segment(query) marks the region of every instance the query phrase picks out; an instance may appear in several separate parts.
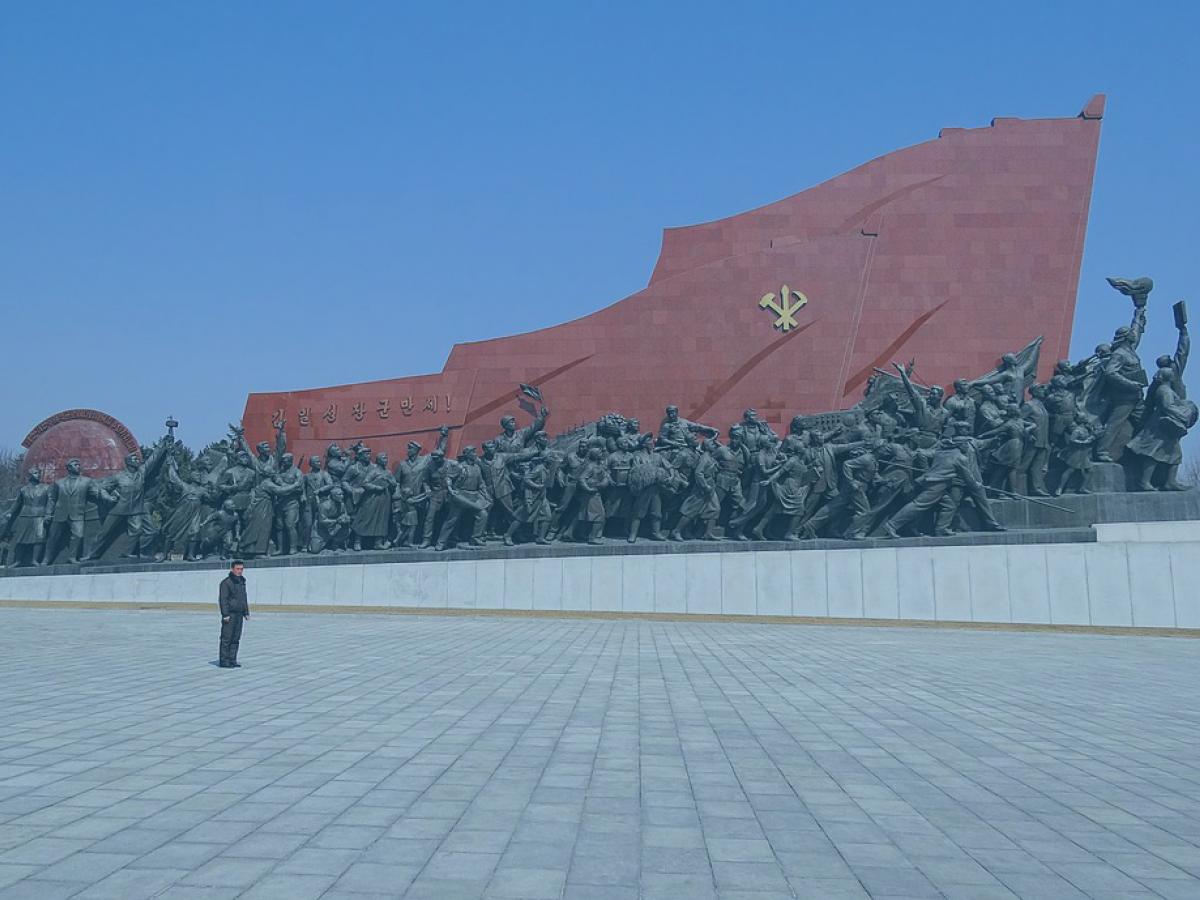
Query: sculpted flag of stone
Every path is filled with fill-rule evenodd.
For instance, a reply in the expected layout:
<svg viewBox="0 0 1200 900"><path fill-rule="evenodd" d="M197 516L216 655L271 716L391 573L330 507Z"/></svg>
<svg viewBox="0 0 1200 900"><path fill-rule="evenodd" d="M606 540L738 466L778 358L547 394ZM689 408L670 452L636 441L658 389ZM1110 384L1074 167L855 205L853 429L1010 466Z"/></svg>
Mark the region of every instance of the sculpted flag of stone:
<svg viewBox="0 0 1200 900"><path fill-rule="evenodd" d="M796 417L780 435L751 407L726 429L685 418L676 404L665 407L657 432L642 429L640 420L614 412L551 437L545 428L552 418L541 389L523 384L517 393L532 417L527 426L505 413L480 453L470 444L448 459L449 426L440 427L434 447L412 440L396 464L361 441L345 448L332 444L301 468L290 452L286 417L274 418L275 441L250 445L240 424L182 472L175 419L145 460L130 452L121 471L97 481L81 473L78 459L67 461L64 477L47 486L36 468L4 516L1 533L11 567L106 559L352 553L420 547L442 550L502 543L673 541L859 539L1003 530L992 506L997 497L1070 513L1045 496L1098 490L1179 491L1180 441L1199 417L1183 383L1190 345L1185 304L1175 303L1176 348L1156 359L1154 377L1148 380L1137 352L1150 309L1151 279L1111 278L1110 285L1133 301L1130 325L1117 328L1113 342L1081 362L1058 361L1048 382L1036 383L1042 339L1001 355L992 372L954 380L953 394L921 382L918 359L875 371L861 400L849 409ZM172 503L151 502L170 486Z"/></svg>

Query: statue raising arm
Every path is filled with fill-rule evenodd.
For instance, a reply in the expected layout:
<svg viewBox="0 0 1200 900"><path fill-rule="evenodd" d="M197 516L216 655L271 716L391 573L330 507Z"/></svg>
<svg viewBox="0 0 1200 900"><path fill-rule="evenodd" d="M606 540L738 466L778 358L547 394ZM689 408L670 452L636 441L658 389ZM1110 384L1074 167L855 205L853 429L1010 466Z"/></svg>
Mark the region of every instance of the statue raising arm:
<svg viewBox="0 0 1200 900"><path fill-rule="evenodd" d="M1177 304L1176 311L1176 319L1178 331L1177 347L1172 362L1177 378L1181 381L1188 360L1190 349L1190 339L1187 327L1186 314L1181 304Z"/></svg>
<svg viewBox="0 0 1200 900"><path fill-rule="evenodd" d="M900 376L901 381L910 400L918 426L923 430L929 430L930 426L928 408L925 401L916 390L911 381L908 370L904 365L893 363Z"/></svg>
<svg viewBox="0 0 1200 900"><path fill-rule="evenodd" d="M145 461L142 468L144 482L148 484L156 478L163 464L174 449L174 438L169 434L162 438L156 447Z"/></svg>

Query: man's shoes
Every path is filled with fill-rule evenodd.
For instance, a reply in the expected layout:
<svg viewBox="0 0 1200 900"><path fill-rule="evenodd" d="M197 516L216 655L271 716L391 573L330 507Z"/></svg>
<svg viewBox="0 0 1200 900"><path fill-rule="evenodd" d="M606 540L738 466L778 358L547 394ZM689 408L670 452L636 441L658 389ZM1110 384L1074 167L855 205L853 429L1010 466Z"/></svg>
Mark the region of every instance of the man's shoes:
<svg viewBox="0 0 1200 900"><path fill-rule="evenodd" d="M232 667L230 663L224 662L219 662L217 667L224 668L230 668Z"/></svg>
<svg viewBox="0 0 1200 900"><path fill-rule="evenodd" d="M242 667L240 663L239 663L235 661L229 664L229 667L234 668L238 668Z"/></svg>

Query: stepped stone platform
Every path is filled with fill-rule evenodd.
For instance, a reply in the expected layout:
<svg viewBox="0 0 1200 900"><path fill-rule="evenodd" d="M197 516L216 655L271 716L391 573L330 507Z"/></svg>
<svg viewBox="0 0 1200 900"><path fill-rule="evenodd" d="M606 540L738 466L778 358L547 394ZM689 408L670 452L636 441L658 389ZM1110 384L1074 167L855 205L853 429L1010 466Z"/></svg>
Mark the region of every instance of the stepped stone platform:
<svg viewBox="0 0 1200 900"><path fill-rule="evenodd" d="M1200 517L1187 518L1198 497L1191 493L1066 498L1090 515L1104 517L1121 508L1157 521L1096 522L1093 526L1020 528L1004 532L857 541L625 543L502 547L441 552L404 550L254 560L248 565L252 603L260 608L343 607L349 611L389 609L480 610L686 616L719 616L1176 629L1200 629ZM0 578L0 603L117 604L164 606L213 605L224 561L6 570Z"/></svg>
<svg viewBox="0 0 1200 900"><path fill-rule="evenodd" d="M633 544L619 539L607 539L599 546L575 541L548 545L527 544L510 547L491 542L483 547L439 551L413 548L324 554L301 554L248 560L252 569L301 568L331 566L392 564L515 559L680 555L700 553L744 554L758 552L884 548L939 547L1056 543L1090 543L1097 539L1091 526L1076 527L1038 527L1013 529L1003 532L967 532L946 537L916 536L893 539L874 537L859 541L829 538L800 541L651 541L643 539ZM0 569L0 577L46 577L68 575L224 570L228 568L228 560L210 558L192 562L179 560L112 564L96 563Z"/></svg>
<svg viewBox="0 0 1200 900"><path fill-rule="evenodd" d="M1119 492L1099 492L1087 494L1069 494L1044 499L1058 506L1067 507L1070 513L1023 500L993 500L993 508L998 520L1010 528L1029 529L1043 528L1082 527L1108 523L1200 520L1200 490L1192 489L1185 491Z"/></svg>

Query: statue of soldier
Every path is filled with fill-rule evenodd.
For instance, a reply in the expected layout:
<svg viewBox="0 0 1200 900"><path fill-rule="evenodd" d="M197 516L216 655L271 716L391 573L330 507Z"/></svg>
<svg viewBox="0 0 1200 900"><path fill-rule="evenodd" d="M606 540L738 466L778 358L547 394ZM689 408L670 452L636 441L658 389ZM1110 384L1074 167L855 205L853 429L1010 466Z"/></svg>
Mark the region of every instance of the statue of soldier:
<svg viewBox="0 0 1200 900"><path fill-rule="evenodd" d="M982 439L974 437L964 431L954 437L955 445L961 450L966 461L967 476L955 478L944 501L943 512L948 511L944 518L945 529L949 529L964 497L969 498L977 510L983 531L1002 531L1007 530L996 519L987 496L979 459L992 446L998 442L998 438Z"/></svg>
<svg viewBox="0 0 1200 900"><path fill-rule="evenodd" d="M996 437L996 443L992 454L991 469L987 482L991 487L1003 489L1013 493L1019 493L1021 486L1020 479L1023 469L1027 436L1036 427L1019 416L1008 416L993 435L986 435L982 437Z"/></svg>
<svg viewBox="0 0 1200 900"><path fill-rule="evenodd" d="M779 437L769 425L759 417L757 410L753 408L748 408L743 411L742 419L738 425L740 429L743 442L750 452L754 452L765 442L775 445L779 444Z"/></svg>
<svg viewBox="0 0 1200 900"><path fill-rule="evenodd" d="M1176 477L1182 460L1181 440L1197 420L1198 412L1196 404L1188 400L1183 379L1190 348L1190 339L1182 306L1176 306L1176 317L1178 332L1177 348L1173 356L1160 356L1156 361L1157 369L1148 395L1141 428L1126 448L1138 457L1139 469L1138 489L1144 491L1155 490L1154 477L1161 472L1162 490L1186 490Z"/></svg>
<svg viewBox="0 0 1200 900"><path fill-rule="evenodd" d="M163 525L162 532L163 543L161 557L168 560L177 549L182 552L185 560L191 561L198 558L200 533L204 505L211 497L211 488L203 479L203 468L191 473L187 479L181 477L173 455L167 465L167 478L178 490L181 497ZM203 465L198 458L193 464L199 467Z"/></svg>
<svg viewBox="0 0 1200 900"><path fill-rule="evenodd" d="M241 529L245 527L246 519L256 479L255 471L252 466L252 458L250 453L244 450L237 450L233 455L233 461L225 469L218 482L217 489L220 496L230 501L233 511L238 515L239 521L238 533L240 538Z"/></svg>
<svg viewBox="0 0 1200 900"><path fill-rule="evenodd" d="M912 423L924 433L936 436L941 434L948 412L944 407L944 389L939 385L934 385L929 388L926 396L922 397L912 383L908 369L904 365L894 364L912 406Z"/></svg>
<svg viewBox="0 0 1200 900"><path fill-rule="evenodd" d="M483 546L482 537L490 502L483 479L483 474L476 457L476 448L468 444L461 449L447 484L446 516L440 532L436 550L454 549L457 545L457 535L460 524L469 517L472 523L469 544L474 547Z"/></svg>
<svg viewBox="0 0 1200 900"><path fill-rule="evenodd" d="M1071 380L1071 388L1077 395L1080 407L1098 423L1103 421L1106 414L1105 397L1103 389L1105 384L1104 371L1108 361L1112 354L1112 345L1106 342L1097 345L1093 357L1081 364L1084 368L1082 373Z"/></svg>
<svg viewBox="0 0 1200 900"><path fill-rule="evenodd" d="M957 445L952 434L940 438L931 453L927 471L914 481L918 494L882 525L882 529L888 537L897 538L920 517L932 510L938 510L934 534L940 536L947 536L951 534L950 528L955 509L943 505L957 479L966 480L972 477L968 467L966 455Z"/></svg>
<svg viewBox="0 0 1200 900"><path fill-rule="evenodd" d="M807 464L816 470L805 504L806 533L812 536L815 532L807 526L824 508L835 501L839 495L844 461L853 454L867 448L868 442L862 439L835 442L831 436L810 432L808 440ZM825 516L820 525L830 522L829 516Z"/></svg>
<svg viewBox="0 0 1200 900"><path fill-rule="evenodd" d="M867 421L874 429L876 438L890 439L894 432L898 429L903 418L899 408L898 400L894 394L886 394L880 402L880 406L868 413Z"/></svg>
<svg viewBox="0 0 1200 900"><path fill-rule="evenodd" d="M326 451L325 468L335 483L341 483L344 478L349 462L340 446L335 442L330 444Z"/></svg>
<svg viewBox="0 0 1200 900"><path fill-rule="evenodd" d="M1030 396L1021 407L1021 416L1031 427L1025 446L1020 468L1025 474L1026 488L1033 496L1048 496L1046 481L1051 443L1050 421L1051 417L1046 404L1050 388L1045 384L1034 384L1030 390Z"/></svg>
<svg viewBox="0 0 1200 900"><path fill-rule="evenodd" d="M279 471L263 486L273 500L274 514L275 556L295 554L308 545L302 540L300 528L301 510L305 503L306 477L295 464L293 454L284 452L279 459Z"/></svg>
<svg viewBox="0 0 1200 900"><path fill-rule="evenodd" d="M66 475L50 487L46 518L48 526L43 562L48 565L55 564L59 553L65 548L67 552L67 562L74 564L82 561L90 555L90 542L85 527L88 501L94 502L98 498L114 503L116 498L108 497L95 480L81 474L81 462L77 457L66 462Z"/></svg>
<svg viewBox="0 0 1200 900"><path fill-rule="evenodd" d="M686 445L688 437L690 433L685 422L679 416L678 406L670 405L665 408L665 414L658 431L657 446L664 448L677 449Z"/></svg>
<svg viewBox="0 0 1200 900"><path fill-rule="evenodd" d="M543 430L546 421L550 414L546 407L542 406L530 426L517 430L515 417L511 415L505 415L500 421L502 433L494 439L497 451L501 453L515 453L525 448L530 442L535 434Z"/></svg>
<svg viewBox="0 0 1200 900"><path fill-rule="evenodd" d="M607 517L601 493L609 486L610 478L607 466L604 462L602 448L593 445L587 452L587 460L578 475L576 489L580 499L580 508L579 519L590 526L587 542L594 545L602 543L602 535Z"/></svg>
<svg viewBox="0 0 1200 900"><path fill-rule="evenodd" d="M662 511L660 487L671 475L662 454L655 452L653 434L647 433L640 437L638 444L631 457L630 465L629 488L631 496L630 518L627 541L633 544L637 539L643 520L649 520L651 541L661 541L665 539L661 531Z"/></svg>
<svg viewBox="0 0 1200 900"><path fill-rule="evenodd" d="M875 493L872 498L871 523L891 514L901 498L906 498L911 492L921 459L915 452L920 440L931 432L919 426L900 432L877 452L880 472Z"/></svg>
<svg viewBox="0 0 1200 900"><path fill-rule="evenodd" d="M261 442L255 446L255 455L250 455L243 429L239 426L235 428L238 442L248 458L254 478L244 513L238 553L248 558L266 556L269 550L275 519L271 481L279 471L282 458L286 451L286 440L285 423L281 420L276 425L276 445L274 455L268 442Z"/></svg>
<svg viewBox="0 0 1200 900"><path fill-rule="evenodd" d="M1074 424L1077 412L1080 411L1076 395L1070 390L1068 377L1057 373L1051 379L1043 402L1049 414L1049 439L1052 450L1060 449L1065 440L1065 435Z"/></svg>
<svg viewBox="0 0 1200 900"><path fill-rule="evenodd" d="M303 498L300 513L299 535L302 545L311 551L313 532L317 517L317 509L321 499L332 490L334 483L332 475L322 466L322 461L320 455L310 455L309 460L309 471L303 475Z"/></svg>
<svg viewBox="0 0 1200 900"><path fill-rule="evenodd" d="M8 565L14 567L43 564L42 552L47 538L46 528L50 504L51 487L43 484L40 471L35 468L28 473L28 483L20 489L13 505L8 512L8 520L2 536L10 540Z"/></svg>
<svg viewBox="0 0 1200 900"><path fill-rule="evenodd" d="M349 511L353 515L363 494L363 483L367 476L371 467L371 456L370 449L365 445L358 443L350 448L351 454L351 460L348 464L340 483L345 495L344 500Z"/></svg>
<svg viewBox="0 0 1200 900"><path fill-rule="evenodd" d="M537 431L530 436L530 445L514 451L502 451L495 440L485 441L483 445L483 457L477 461L484 478L484 482L490 501L484 535L494 535L507 532L516 514L515 508L518 502L514 463L532 459L541 452L538 448L539 439L545 440L545 431ZM517 445L514 440L509 446Z"/></svg>
<svg viewBox="0 0 1200 900"><path fill-rule="evenodd" d="M1112 352L1104 366L1100 388L1104 409L1103 431L1096 445L1094 458L1099 462L1113 462L1119 457L1131 432L1130 419L1136 419L1140 412L1148 379L1137 352L1145 327L1148 296L1154 284L1148 277L1131 280L1109 278L1109 283L1120 292L1131 297L1134 303L1134 313L1129 327L1117 328L1112 343Z"/></svg>
<svg viewBox="0 0 1200 900"><path fill-rule="evenodd" d="M767 498L767 506L752 533L755 540L765 540L767 530L776 518L783 518L785 522L783 541L797 541L801 539L799 532L809 490L818 472L807 464L807 450L804 437L792 433L782 441L779 459L765 474L762 487Z"/></svg>
<svg viewBox="0 0 1200 900"><path fill-rule="evenodd" d="M840 467L840 478L836 494L823 505L804 525L806 537L815 537L828 525L840 517L849 516L849 521L845 528L845 538L853 540L865 539L870 526L872 509L868 493L878 476L878 452L886 443L881 439L874 439L866 446L860 448L849 454Z"/></svg>
<svg viewBox="0 0 1200 900"><path fill-rule="evenodd" d="M699 521L702 526L700 540L716 540L713 530L720 512L720 502L716 486L718 467L711 454L703 447L697 448L695 436L689 434L686 445L677 452L676 464L681 470L689 473L688 490L681 503L679 518L671 535L672 541L682 541L686 539L693 523Z"/></svg>
<svg viewBox="0 0 1200 900"><path fill-rule="evenodd" d="M513 506L513 518L503 538L505 544L512 547L518 529L525 524L531 527L535 544L545 545L549 543L546 536L550 524L552 511L548 496L550 474L545 455L540 453L533 457L519 462L517 456L510 459L513 469L513 478L516 483L518 500Z"/></svg>
<svg viewBox="0 0 1200 900"><path fill-rule="evenodd" d="M714 479L718 505L720 509L718 517L723 513L727 521L731 521L742 512L745 502L742 485L742 479L749 455L745 442L745 429L740 425L734 425L729 428L729 444L723 445L715 438L706 442L717 468ZM726 529L726 536L732 537L732 527Z"/></svg>
<svg viewBox="0 0 1200 900"><path fill-rule="evenodd" d="M360 482L361 495L355 507L351 528L354 536L354 550L387 549L390 526L392 498L396 483L388 467L388 456L383 452L376 456L374 464L367 467Z"/></svg>
<svg viewBox="0 0 1200 900"><path fill-rule="evenodd" d="M1024 399L1027 374L1024 367L1016 355L1012 353L1006 353L1002 356L1000 367L992 374L983 376L975 380L972 385L978 388L992 386L997 389L997 394L1010 397L1015 403L1020 404Z"/></svg>
<svg viewBox="0 0 1200 900"><path fill-rule="evenodd" d="M106 518L93 550L88 559L99 560L123 534L131 540L125 558L142 558L142 542L148 537L145 495L156 479L163 464L174 445L174 437L169 434L164 436L143 464L135 452L126 457L124 470L103 480L100 485L106 493L115 497L115 503Z"/></svg>
<svg viewBox="0 0 1200 900"><path fill-rule="evenodd" d="M1006 419L999 398L999 391L992 384L985 384L980 389L981 399L978 404L975 426L975 433L984 434L1000 427Z"/></svg>
<svg viewBox="0 0 1200 900"><path fill-rule="evenodd" d="M315 554L343 550L350 535L351 516L345 506L343 489L335 483L329 491L321 496L318 503L310 547L310 551Z"/></svg>
<svg viewBox="0 0 1200 900"><path fill-rule="evenodd" d="M944 400L943 406L950 420L958 422L966 422L973 431L977 413L976 403L969 391L969 383L964 379L956 379L953 384L955 393Z"/></svg>
<svg viewBox="0 0 1200 900"><path fill-rule="evenodd" d="M563 489L557 507L553 512L549 535L549 540L572 541L574 528L580 510L576 498L579 474L587 464L587 456L590 446L587 440L580 440L576 445L573 452L564 457L558 468L558 479Z"/></svg>
<svg viewBox="0 0 1200 900"><path fill-rule="evenodd" d="M1098 436L1091 419L1084 411L1078 410L1075 415L1075 420L1063 436L1063 444L1059 451L1059 457L1064 467L1053 495L1058 496L1075 486L1072 492L1080 494L1091 494L1089 485L1094 449Z"/></svg>
<svg viewBox="0 0 1200 900"><path fill-rule="evenodd" d="M241 517L236 507L234 498L227 498L222 501L221 505L200 523L200 559L214 551L223 559L231 558L240 541L241 529Z"/></svg>
<svg viewBox="0 0 1200 900"><path fill-rule="evenodd" d="M407 546L419 537L420 509L430 501L424 474L432 456L421 454L422 446L418 441L408 441L405 459L398 462L393 473L396 481L394 512L397 535L396 546ZM444 424L438 428L439 437L435 449L444 458L450 428ZM427 511L426 522L431 517ZM432 524L428 533L432 535Z"/></svg>
<svg viewBox="0 0 1200 900"><path fill-rule="evenodd" d="M638 443L638 436L632 436L626 433L619 436L613 443L613 449L606 455L606 463L609 469L610 483L604 494L604 504L608 520L619 519L628 523L632 516L633 494L629 485L629 478L632 465L633 455Z"/></svg>
<svg viewBox="0 0 1200 900"><path fill-rule="evenodd" d="M425 549L434 546L433 534L439 514L447 503L449 480L452 474L452 469L445 459L443 450L437 448L430 454L428 462L421 473L421 493L427 497L427 506L423 528L423 538L420 548Z"/></svg>
<svg viewBox="0 0 1200 900"><path fill-rule="evenodd" d="M492 499L485 528L484 539L489 539L500 532L507 533L511 524L516 523L515 514L515 505L520 503L515 482L515 472L510 472L508 462L512 455L498 453L495 440L484 440L482 446L482 456L479 461L485 484Z"/></svg>

